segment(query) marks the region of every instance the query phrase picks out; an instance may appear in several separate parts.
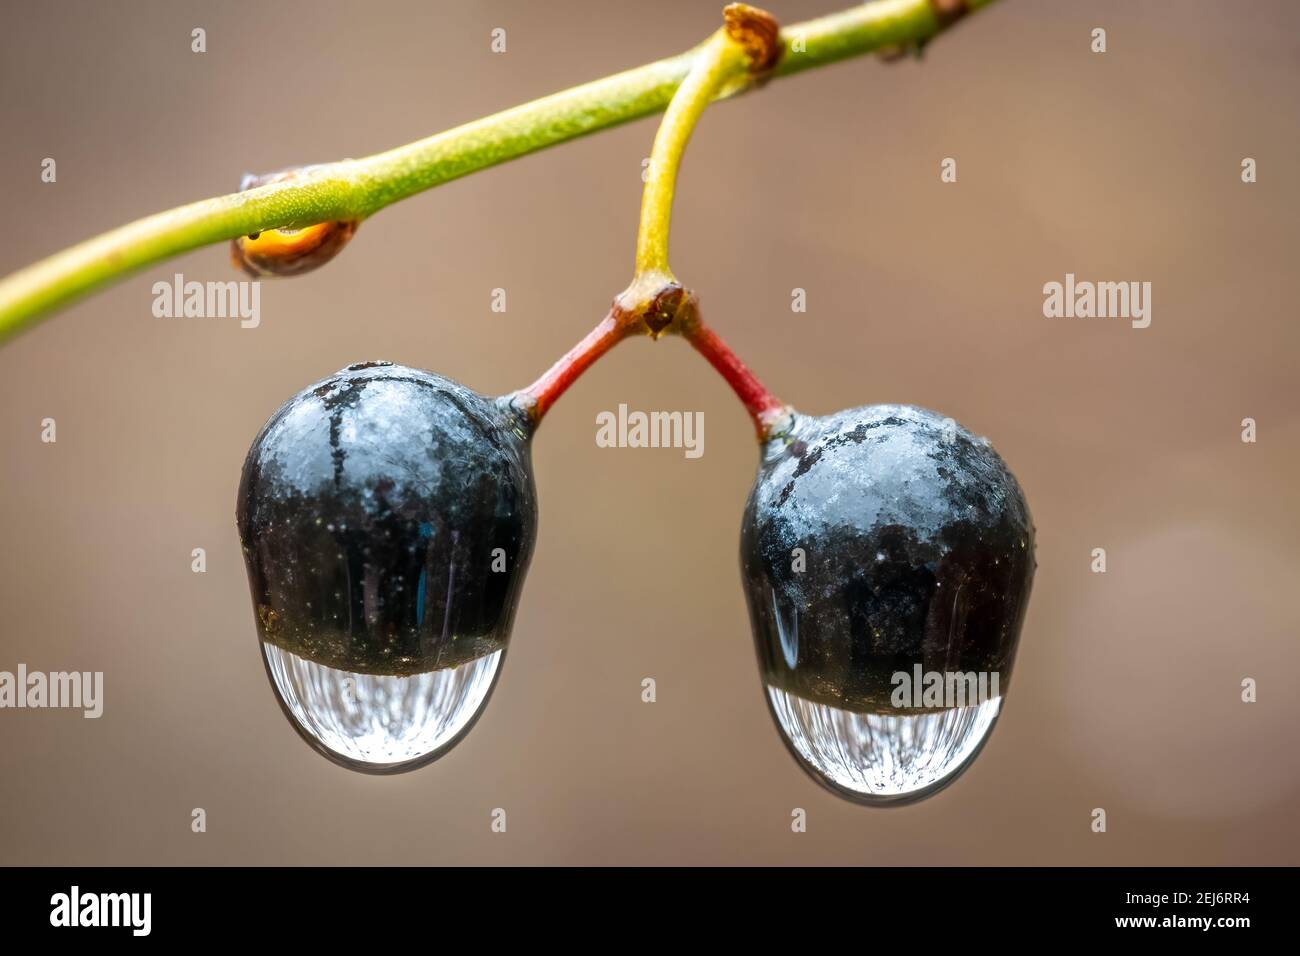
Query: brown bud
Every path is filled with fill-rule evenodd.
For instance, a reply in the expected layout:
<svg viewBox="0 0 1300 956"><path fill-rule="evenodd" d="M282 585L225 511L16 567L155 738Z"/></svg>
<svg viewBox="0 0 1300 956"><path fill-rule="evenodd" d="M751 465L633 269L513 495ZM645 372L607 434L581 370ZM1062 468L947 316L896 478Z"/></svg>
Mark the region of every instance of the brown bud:
<svg viewBox="0 0 1300 956"><path fill-rule="evenodd" d="M743 3L732 3L723 8L724 27L730 39L744 47L750 61L750 72L756 74L766 74L775 66L784 51L779 35L779 24L770 13Z"/></svg>

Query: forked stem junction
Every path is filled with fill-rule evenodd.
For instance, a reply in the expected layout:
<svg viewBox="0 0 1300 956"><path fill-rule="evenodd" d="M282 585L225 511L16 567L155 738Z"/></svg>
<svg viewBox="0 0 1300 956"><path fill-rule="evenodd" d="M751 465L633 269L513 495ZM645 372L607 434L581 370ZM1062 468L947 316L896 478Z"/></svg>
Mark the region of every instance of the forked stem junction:
<svg viewBox="0 0 1300 956"><path fill-rule="evenodd" d="M768 13L737 2L724 9L724 26L701 45L688 73L668 105L654 142L641 207L633 282L614 300L609 312L593 330L532 385L511 397L516 405L524 409L535 426L569 386L600 357L620 341L637 333L657 339L667 333L679 334L688 340L728 382L749 412L761 442L789 409L766 389L717 334L702 322L696 295L681 285L670 267L668 254L672 207L678 173L687 143L704 109L725 92L763 81L782 55L778 24Z"/></svg>

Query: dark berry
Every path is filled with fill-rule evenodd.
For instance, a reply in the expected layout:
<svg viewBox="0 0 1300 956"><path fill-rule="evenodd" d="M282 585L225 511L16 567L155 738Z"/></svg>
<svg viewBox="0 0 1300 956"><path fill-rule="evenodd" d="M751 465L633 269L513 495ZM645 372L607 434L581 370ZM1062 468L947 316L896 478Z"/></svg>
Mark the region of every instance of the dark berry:
<svg viewBox="0 0 1300 956"><path fill-rule="evenodd" d="M382 362L351 366L298 393L270 418L249 450L239 491L237 517L260 636L267 646L289 654L268 654L273 680L291 715L316 745L360 763L395 764L428 754L411 753L388 738L414 734L410 723L445 705L481 707L507 642L536 534L536 500L527 423L503 400L492 400L432 373ZM491 658L490 672L462 694L467 677L446 678L456 693L425 680L416 700L408 682L362 679L405 678L450 670ZM350 702L376 711L363 720L348 718L340 709ZM373 736L359 757L342 737ZM426 739L448 746L444 727ZM322 692L322 673L335 683Z"/></svg>
<svg viewBox="0 0 1300 956"><path fill-rule="evenodd" d="M857 799L886 801L925 795L954 777L986 737L1008 685L1035 567L1033 525L1020 486L989 443L930 411L910 406L884 405L849 410L819 419L796 415L767 442L743 522L741 553L744 583L761 671L778 724L802 762L821 780ZM983 711L953 705L951 698L922 700L923 683L910 698L900 699L900 689L929 673L983 675L994 699Z"/></svg>

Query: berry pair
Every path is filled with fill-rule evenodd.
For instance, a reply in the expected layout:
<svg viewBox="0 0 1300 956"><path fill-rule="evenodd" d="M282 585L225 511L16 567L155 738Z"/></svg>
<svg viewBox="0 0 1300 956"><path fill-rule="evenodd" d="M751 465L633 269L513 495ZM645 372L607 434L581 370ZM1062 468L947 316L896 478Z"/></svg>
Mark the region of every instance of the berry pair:
<svg viewBox="0 0 1300 956"><path fill-rule="evenodd" d="M294 396L261 430L244 465L237 514L267 672L294 727L320 752L354 769L385 773L413 769L438 757L462 737L480 713L499 674L536 534L537 506L530 461L533 419L514 397L491 400L435 374L384 363L351 366ZM867 803L898 803L926 796L952 780L977 753L997 717L1009 677L1034 569L1032 524L1020 487L988 443L923 409L886 404L814 419L788 410L772 421L742 523L741 562L762 680L775 723L803 767L835 792ZM925 693L929 674L983 677L969 700ZM901 674L914 693L903 700Z"/></svg>

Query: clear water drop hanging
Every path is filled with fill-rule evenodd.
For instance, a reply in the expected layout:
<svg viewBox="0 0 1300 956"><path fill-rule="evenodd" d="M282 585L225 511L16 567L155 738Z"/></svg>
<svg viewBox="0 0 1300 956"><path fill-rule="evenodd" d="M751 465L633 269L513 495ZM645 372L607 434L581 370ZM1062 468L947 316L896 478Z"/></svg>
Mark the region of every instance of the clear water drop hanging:
<svg viewBox="0 0 1300 956"><path fill-rule="evenodd" d="M406 675L375 675L355 673L313 662L266 641L261 644L267 671L284 710L304 738L325 755L349 768L374 773L396 773L416 768L437 758L466 734L484 708L498 675L504 652L500 650L452 667Z"/></svg>
<svg viewBox="0 0 1300 956"><path fill-rule="evenodd" d="M766 690L771 711L792 752L805 768L834 791L861 803L884 805L909 803L930 796L957 778L976 757L995 725L1001 706L1001 697L971 705L917 714L859 713L799 697L769 684Z"/></svg>

